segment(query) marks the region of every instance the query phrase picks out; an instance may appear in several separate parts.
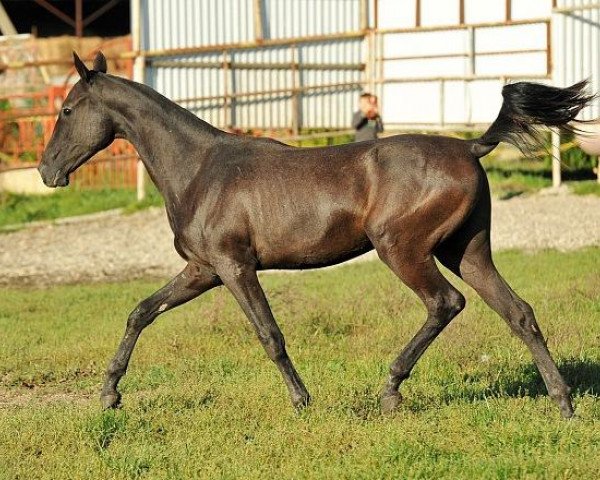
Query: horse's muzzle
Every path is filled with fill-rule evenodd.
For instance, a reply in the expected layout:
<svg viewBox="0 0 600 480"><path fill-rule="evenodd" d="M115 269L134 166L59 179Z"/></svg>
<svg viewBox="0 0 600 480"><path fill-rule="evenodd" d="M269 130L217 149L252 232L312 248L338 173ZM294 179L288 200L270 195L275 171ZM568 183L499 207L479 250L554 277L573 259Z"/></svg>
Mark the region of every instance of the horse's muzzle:
<svg viewBox="0 0 600 480"><path fill-rule="evenodd" d="M42 163L38 166L38 170L41 176L43 183L47 186L52 188L59 187L66 187L69 183L69 178L68 174L64 174L60 169L54 172L49 171L50 169Z"/></svg>

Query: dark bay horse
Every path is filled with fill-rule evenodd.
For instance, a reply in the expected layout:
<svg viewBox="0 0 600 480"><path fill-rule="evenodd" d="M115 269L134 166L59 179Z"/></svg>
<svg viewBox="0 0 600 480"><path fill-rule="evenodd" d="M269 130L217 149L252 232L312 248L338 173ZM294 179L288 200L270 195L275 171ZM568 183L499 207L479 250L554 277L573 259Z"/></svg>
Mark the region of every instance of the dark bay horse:
<svg viewBox="0 0 600 480"><path fill-rule="evenodd" d="M552 359L531 307L510 288L495 268L490 251L490 196L487 178L478 160L504 140L522 147L536 136L536 126L565 127L590 100L583 82L564 89L523 82L505 86L503 90L504 103L496 120L481 138L469 141L432 135L403 135L348 145L322 148L296 148L271 140L232 135L216 129L145 85L106 74L106 60L99 53L90 71L75 54L75 65L81 78L67 96L39 168L44 183L50 187L68 186L70 174L116 138L125 138L135 146L150 175L164 198L177 252L188 262L186 267L165 286L139 304L128 318L125 334L107 372L101 396L104 408L118 407L121 398L116 386L126 371L133 349L142 331L162 313L184 303L217 286L226 285L244 311L270 359L278 366L295 407L307 405L310 396L286 351L285 343L257 277L257 270L314 268L337 264L375 248L382 261L423 300L428 314L424 325L393 362L381 398L383 411L394 409L401 400L399 388L430 344L465 306L465 297L440 274L435 258L474 288L489 306L500 314L531 352L551 397L556 401L564 418L573 414L569 389Z"/></svg>

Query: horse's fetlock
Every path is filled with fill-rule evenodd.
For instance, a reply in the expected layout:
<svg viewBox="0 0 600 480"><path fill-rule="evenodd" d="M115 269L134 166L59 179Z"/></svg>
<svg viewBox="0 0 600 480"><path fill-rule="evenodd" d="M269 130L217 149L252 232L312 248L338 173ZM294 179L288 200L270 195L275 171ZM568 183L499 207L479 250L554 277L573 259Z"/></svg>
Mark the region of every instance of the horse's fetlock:
<svg viewBox="0 0 600 480"><path fill-rule="evenodd" d="M277 363L283 360L287 357L287 354L285 346L285 342L282 336L274 336L268 338L265 342L265 347L269 356L273 361Z"/></svg>

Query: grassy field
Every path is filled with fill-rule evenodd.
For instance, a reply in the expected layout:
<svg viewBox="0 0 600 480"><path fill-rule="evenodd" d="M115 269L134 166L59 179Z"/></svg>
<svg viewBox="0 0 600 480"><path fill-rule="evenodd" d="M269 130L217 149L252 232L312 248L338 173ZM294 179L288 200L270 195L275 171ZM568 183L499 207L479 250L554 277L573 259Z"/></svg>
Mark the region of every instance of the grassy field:
<svg viewBox="0 0 600 480"><path fill-rule="evenodd" d="M61 189L50 195L23 195L0 192L0 228L15 225L42 220L52 220L60 218L88 214L118 208L123 208L127 211L132 211L150 206L162 204L162 199L155 187L149 186L147 198L141 202L137 202L135 189L114 189L82 190L75 188Z"/></svg>
<svg viewBox="0 0 600 480"><path fill-rule="evenodd" d="M291 409L283 383L228 293L222 288L163 316L144 332L122 385L124 409L102 413L98 399L102 373L121 336L128 311L160 285L151 281L58 287L40 290L1 289L0 294L0 386L0 479L189 478L255 479L274 478L358 479L419 478L596 478L600 467L600 274L600 248L570 253L544 252L533 254L506 252L496 256L501 270L518 292L532 303L560 367L574 391L577 418L564 421L548 397L528 353L500 319L465 287L459 287L468 297L468 307L435 342L402 388L406 400L398 413L386 418L379 413L378 394L391 360L424 321L424 310L414 295L378 262L349 265L326 271L263 275L263 283L286 337L289 351L313 396L315 402L299 415Z"/></svg>
<svg viewBox="0 0 600 480"><path fill-rule="evenodd" d="M524 194L531 194L552 186L552 180L551 165L548 160L516 158L507 159L493 154L481 160L489 180L492 195L496 198L505 199ZM563 167L562 178L572 193L580 195L595 195L600 196L600 185L595 178L594 174L590 168L581 169L575 168L570 169ZM507 149L499 149L504 153Z"/></svg>

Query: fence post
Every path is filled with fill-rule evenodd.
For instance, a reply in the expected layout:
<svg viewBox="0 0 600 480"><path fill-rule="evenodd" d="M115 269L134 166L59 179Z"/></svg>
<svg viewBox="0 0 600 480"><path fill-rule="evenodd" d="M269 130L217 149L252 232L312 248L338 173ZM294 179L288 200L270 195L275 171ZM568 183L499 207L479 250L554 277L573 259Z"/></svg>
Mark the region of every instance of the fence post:
<svg viewBox="0 0 600 480"><path fill-rule="evenodd" d="M292 131L295 136L300 135L301 121L301 100L300 98L301 92L300 88L301 84L301 80L299 68L300 61L297 43L291 46L291 56L292 54L291 62L292 84Z"/></svg>
<svg viewBox="0 0 600 480"><path fill-rule="evenodd" d="M132 27L132 46L135 56L133 68L133 80L140 83L144 83L145 71L145 58L142 51L142 39L141 4L143 0L133 0L131 3ZM138 157L136 172L136 186L137 200L140 201L144 199L146 195L145 182L145 168L143 163Z"/></svg>
<svg viewBox="0 0 600 480"><path fill-rule="evenodd" d="M553 130L551 135L552 151L552 175L553 187L557 188L561 186L561 162L560 139L560 133Z"/></svg>

